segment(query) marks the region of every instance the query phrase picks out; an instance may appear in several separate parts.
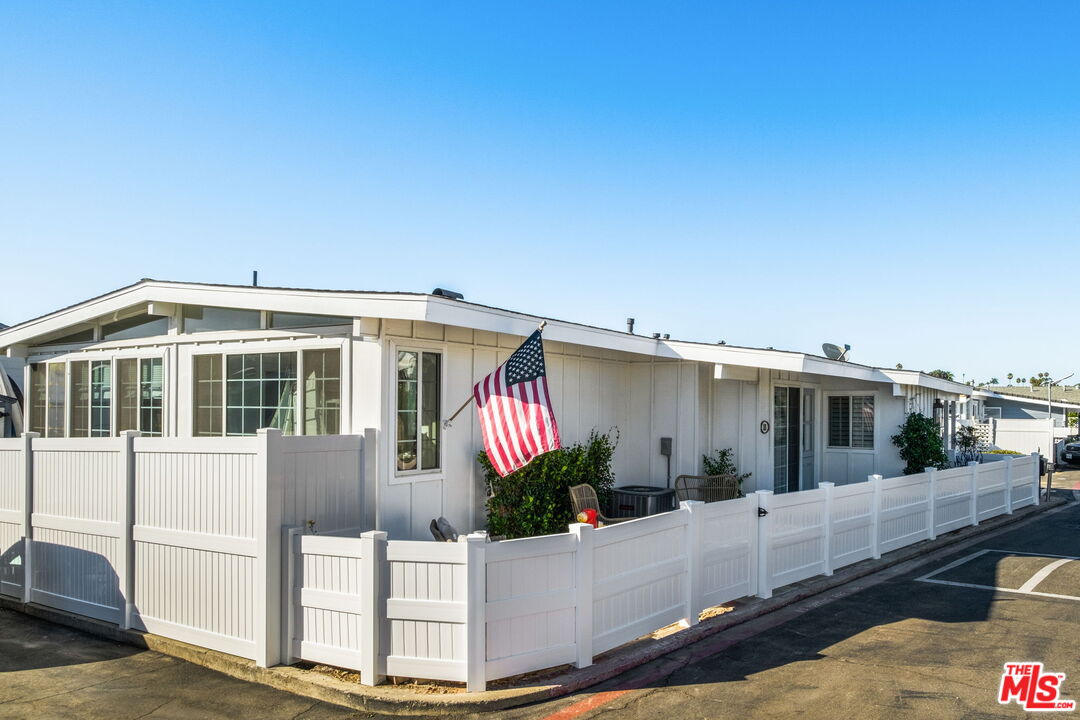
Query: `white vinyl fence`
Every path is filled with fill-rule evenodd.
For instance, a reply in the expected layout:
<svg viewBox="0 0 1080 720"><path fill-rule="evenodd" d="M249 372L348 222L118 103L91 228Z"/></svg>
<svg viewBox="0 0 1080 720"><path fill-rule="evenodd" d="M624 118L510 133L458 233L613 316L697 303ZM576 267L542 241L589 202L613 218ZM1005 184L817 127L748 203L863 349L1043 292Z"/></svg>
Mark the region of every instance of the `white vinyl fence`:
<svg viewBox="0 0 1080 720"><path fill-rule="evenodd" d="M270 429L250 438L140 438L129 432L118 438L0 440L0 593L253 659L262 666L305 659L359 670L364 684L376 684L388 675L465 682L468 690L483 690L487 681L569 663L588 667L596 656L674 622L696 624L703 609L750 595L769 597L774 590L1038 502L1038 456L1031 456L842 486L825 483L815 490L779 495L764 490L741 499L712 503L685 502L675 511L597 529L576 523L565 534L489 543L483 532L453 543L393 541L371 527L364 475L374 471L374 431L359 436L285 437Z"/></svg>
<svg viewBox="0 0 1080 720"><path fill-rule="evenodd" d="M776 588L822 574L1038 502L1038 457L1027 457L887 479L872 475L868 482L842 486L825 483L815 490L779 495L764 490L741 499L706 504L690 502L671 512L600 528L576 524L565 534L488 543L483 533L463 537L459 543L388 541L384 532L367 532L360 538L312 536L295 527L290 533L290 646L293 657L360 669L362 682L375 685L387 674L466 682L468 690L483 690L487 681L564 664L590 665L595 656L677 621L695 625L703 609L749 595L769 597Z"/></svg>
<svg viewBox="0 0 1080 720"><path fill-rule="evenodd" d="M282 615L282 527L313 522L316 528L355 527L358 535L363 518L363 439L359 436L283 437L278 430L266 430L253 437L217 438L143 438L130 431L117 438L44 439L28 434L16 440L0 440L0 592L6 595L257 660L260 665L277 664L281 659Z"/></svg>

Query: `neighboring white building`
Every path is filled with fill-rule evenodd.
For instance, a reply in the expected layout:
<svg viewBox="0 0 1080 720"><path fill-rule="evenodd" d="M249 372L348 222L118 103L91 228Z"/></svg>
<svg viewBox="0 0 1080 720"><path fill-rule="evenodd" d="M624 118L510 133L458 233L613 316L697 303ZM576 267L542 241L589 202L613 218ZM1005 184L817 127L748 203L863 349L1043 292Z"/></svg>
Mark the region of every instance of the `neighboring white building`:
<svg viewBox="0 0 1080 720"><path fill-rule="evenodd" d="M106 437L131 428L149 435L200 437L249 434L269 425L294 434L351 434L375 427L379 439L376 524L393 538L426 538L429 520L443 514L460 528L483 528L486 491L475 456L483 448L473 410L464 413L447 429L441 422L470 395L472 384L503 362L543 318L430 294L336 291L144 281L0 331L0 352L24 362L25 428L45 436ZM672 437L671 476L700 473L703 453L733 447L740 472L753 472L746 488L781 492L812 488L825 479L842 485L863 480L870 474L901 475L903 464L889 439L911 410L938 416L950 437L957 406L971 391L968 386L911 371L876 368L801 353L666 340L549 319L544 334L550 391L564 444L584 440L591 430L620 430L614 465L619 484L665 485L669 480L659 438Z"/></svg>

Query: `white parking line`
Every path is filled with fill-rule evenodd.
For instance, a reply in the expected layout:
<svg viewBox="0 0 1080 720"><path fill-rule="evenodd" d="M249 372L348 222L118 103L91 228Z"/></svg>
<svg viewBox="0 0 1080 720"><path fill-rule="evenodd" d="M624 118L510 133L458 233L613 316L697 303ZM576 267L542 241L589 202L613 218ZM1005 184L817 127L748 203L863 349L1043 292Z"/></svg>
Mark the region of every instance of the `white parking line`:
<svg viewBox="0 0 1080 720"><path fill-rule="evenodd" d="M1053 571L1070 562L1080 559L1074 556L1067 556L1042 553L988 549L984 549L961 558L915 580L917 581L944 585L1013 593L1034 596L1080 601L1080 597L1035 591L1034 588L1047 578ZM1038 571L1019 588L1015 589L971 583L934 579L935 576L971 561L988 553L998 553L1006 555L1019 555L1057 559Z"/></svg>
<svg viewBox="0 0 1080 720"><path fill-rule="evenodd" d="M1020 592L1030 592L1052 572L1066 563L1073 562L1073 559L1068 558L1064 558L1051 563L1040 570L1034 575L1017 590Z"/></svg>

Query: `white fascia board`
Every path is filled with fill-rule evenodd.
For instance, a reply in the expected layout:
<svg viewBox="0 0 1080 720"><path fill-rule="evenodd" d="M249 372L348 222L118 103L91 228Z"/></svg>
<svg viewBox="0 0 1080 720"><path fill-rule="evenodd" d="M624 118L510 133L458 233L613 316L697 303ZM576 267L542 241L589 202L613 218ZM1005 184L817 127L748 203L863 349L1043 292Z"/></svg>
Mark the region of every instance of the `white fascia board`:
<svg viewBox="0 0 1080 720"><path fill-rule="evenodd" d="M666 342L661 344L672 349L669 356L721 365L730 365L818 375L881 383L891 383L878 369L839 361L834 361L798 353L716 345L714 346L675 342Z"/></svg>
<svg viewBox="0 0 1080 720"><path fill-rule="evenodd" d="M880 372L891 381L900 384L931 389L954 395L963 396L971 395L973 391L972 387L965 384L934 377L917 371L882 369Z"/></svg>
<svg viewBox="0 0 1080 720"><path fill-rule="evenodd" d="M0 332L0 348L18 344L32 344L31 340L78 324L105 318L139 305L162 304L184 304L349 317L369 316L416 320L425 319L426 296L342 293L250 287L226 287L147 282L126 288Z"/></svg>
<svg viewBox="0 0 1080 720"><path fill-rule="evenodd" d="M429 322L526 337L534 332L543 318L436 297L428 297L426 305L426 314L423 319ZM548 319L543 334L545 340L555 341L651 356L656 356L661 342L653 338Z"/></svg>

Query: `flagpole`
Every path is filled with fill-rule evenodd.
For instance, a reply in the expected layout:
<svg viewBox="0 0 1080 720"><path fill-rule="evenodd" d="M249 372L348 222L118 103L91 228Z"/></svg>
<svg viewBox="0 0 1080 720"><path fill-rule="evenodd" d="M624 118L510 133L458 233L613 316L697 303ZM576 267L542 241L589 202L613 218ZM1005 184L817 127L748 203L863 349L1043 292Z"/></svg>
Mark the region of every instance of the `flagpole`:
<svg viewBox="0 0 1080 720"><path fill-rule="evenodd" d="M450 428L452 421L475 399L471 394L466 401L447 419L442 422L443 428ZM539 323L538 332L542 332L548 322L544 320Z"/></svg>

